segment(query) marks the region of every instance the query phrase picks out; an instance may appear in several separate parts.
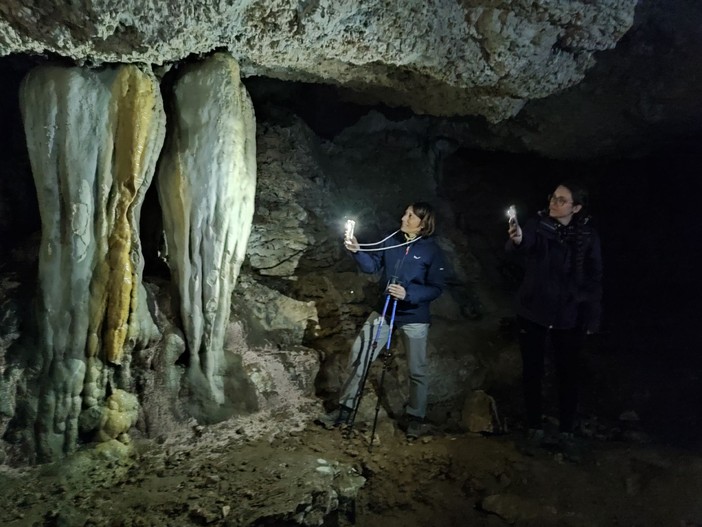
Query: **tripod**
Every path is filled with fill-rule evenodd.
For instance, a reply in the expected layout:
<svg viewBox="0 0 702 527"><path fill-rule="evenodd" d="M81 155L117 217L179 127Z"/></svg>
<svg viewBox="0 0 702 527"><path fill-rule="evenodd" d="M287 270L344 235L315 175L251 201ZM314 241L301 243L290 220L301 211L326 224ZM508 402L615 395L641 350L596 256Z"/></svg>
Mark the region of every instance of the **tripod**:
<svg viewBox="0 0 702 527"><path fill-rule="evenodd" d="M355 396L353 410L348 425L346 433L350 435L358 412L369 372L380 338L382 327L386 319L387 310L389 306L391 295L387 294L382 312L375 335L369 347L368 352L363 367L361 379ZM372 449L382 395L385 374L392 357L390 347L397 305L397 299L393 297L393 302L386 346L386 351L383 357L383 365L378 392L374 418L369 447L369 453Z"/></svg>

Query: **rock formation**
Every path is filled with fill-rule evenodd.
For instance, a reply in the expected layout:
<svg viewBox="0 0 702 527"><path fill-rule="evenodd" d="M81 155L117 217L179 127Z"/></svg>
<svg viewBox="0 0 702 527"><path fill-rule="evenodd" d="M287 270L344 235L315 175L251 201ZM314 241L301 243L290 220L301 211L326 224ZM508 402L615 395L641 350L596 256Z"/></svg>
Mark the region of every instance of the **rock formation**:
<svg viewBox="0 0 702 527"><path fill-rule="evenodd" d="M636 0L510 2L485 0L385 2L381 0L362 2L267 0L228 3L211 0L196 3L80 1L57 5L29 4L11 0L0 5L0 56L12 53L55 54L88 64L139 62L157 64L176 62L192 54L206 53L218 48L227 48L241 65L243 77L259 75L280 79L332 84L348 88L349 96L372 102L411 107L415 112L439 115L483 115L495 122L515 115L528 99L544 97L579 82L593 62L593 52L612 48L632 24Z"/></svg>
<svg viewBox="0 0 702 527"><path fill-rule="evenodd" d="M78 434L78 419L82 405L87 412L104 396L108 383L119 383L108 364L120 365L123 361L124 348L146 345L158 333L145 307L145 295L141 280L142 261L138 233L139 214L142 199L153 175L157 155L162 145L165 120L158 86L153 75L133 65L98 72L77 68L45 67L33 71L24 81L20 95L24 124L42 218L42 237L39 260L39 295L37 312L39 341L33 366L39 373L36 427L38 449L42 456L50 458L75 447Z"/></svg>
<svg viewBox="0 0 702 527"><path fill-rule="evenodd" d="M244 258L253 216L256 185L255 124L253 108L248 94L241 83L237 64L230 56L220 53L201 63L187 67L175 84L168 142L163 153L157 181L168 248L168 259L177 291L178 305L189 352L188 373L193 386L199 388L199 396L216 404L224 403L224 333L229 320L231 292Z"/></svg>
<svg viewBox="0 0 702 527"><path fill-rule="evenodd" d="M134 379L130 373L131 351L151 346L160 338L142 281L143 261L139 236L140 207L161 155L158 185L170 266L177 291L176 300L187 345L189 387L194 396L216 406L224 403L224 337L229 321L231 291L243 261L253 215L256 184L254 112L248 94L241 84L238 67L230 55L220 53L179 73L172 99L170 136L164 152L165 116L158 82L152 73L134 66L95 70L49 66L33 69L22 84L21 103L28 146L42 218L42 238L39 259L38 352L32 366L38 373L38 393L31 400L35 410L36 447L41 458L52 459L75 448L79 434L105 428L104 399L134 387ZM133 415L127 428L137 421Z"/></svg>

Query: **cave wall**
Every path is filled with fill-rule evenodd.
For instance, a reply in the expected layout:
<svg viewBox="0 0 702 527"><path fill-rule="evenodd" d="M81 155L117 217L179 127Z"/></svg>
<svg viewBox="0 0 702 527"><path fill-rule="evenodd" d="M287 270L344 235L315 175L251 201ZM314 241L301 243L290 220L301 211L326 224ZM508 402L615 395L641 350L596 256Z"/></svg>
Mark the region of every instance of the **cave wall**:
<svg viewBox="0 0 702 527"><path fill-rule="evenodd" d="M533 100L526 104L518 116L500 123L488 125L484 132L476 135L477 143L482 148L508 149L520 153L535 152L548 158L590 160L624 157L639 158L653 155L660 149L671 151L691 136L699 134L702 120L702 102L698 96L702 75L699 57L702 51L702 4L693 0L670 2L663 0L638 1L634 25L613 50L596 54L596 63L581 82L547 98Z"/></svg>
<svg viewBox="0 0 702 527"><path fill-rule="evenodd" d="M230 191L217 185L240 182L244 191L255 188L245 178L248 157L254 153L239 125L247 119L234 117L235 129L213 129L214 138L205 142L237 156L228 161L198 146L194 138L203 134L192 126L199 116L228 114L223 108L212 109L218 95L205 96L206 106L183 102L177 93L182 79L174 84L181 122L173 120L173 134L161 156L157 178L167 248L161 257L172 272L174 290L164 278L146 277L138 295L139 314L129 318L141 324L152 319L149 337L114 348L122 353L107 355L100 323L93 337L69 344L64 351L73 363L83 365L71 390L72 410L63 412L69 426L53 427L53 413L45 418L55 444L41 449L39 459L50 459L75 448L80 441L92 441L91 432L98 426L97 439L108 440L122 435L135 423L140 434L160 435L193 416L206 423L271 406L289 405L291 398L333 395L341 378L350 343L361 320L367 315L379 293L372 277L361 275L341 248L340 239L344 218L351 215L359 219L359 236L372 237L396 228L406 204L417 199L438 200L436 152L425 137L426 130L407 123L392 124L376 113L332 142L319 138L299 118L283 109L264 109L257 138L257 162L260 172L255 196L234 190L244 210L255 211L247 255L233 299L233 317L212 310L213 315L224 319L219 346L214 339L188 337L199 308L185 305L183 287L192 287L199 280L179 278L189 257L201 257L204 266L218 263L182 247L181 240L191 242L206 233L222 219L224 212L234 214L234 225L245 230L237 205L224 200ZM456 322L465 320L463 292L480 273L474 257L464 264L459 256L470 252L450 238L455 235L448 220L441 243L454 261L452 292L437 304L437 328L430 352L436 357L434 402L438 420L446 420L467 391L482 384L485 373L474 375L484 367L474 353L481 338L469 324L456 330ZM3 426L14 463L22 456L31 456L31 427L36 414L18 409L41 400L25 384L38 373L25 366L32 318L26 317L3 351L3 390L7 395ZM194 74L194 88L182 89L200 99L208 91L206 79L231 78L232 67L214 57L214 75L197 65L178 73L178 80ZM231 262L203 273L203 282L212 274L230 280L222 285L224 313L228 313L228 300L242 258L224 244L222 250ZM393 412L400 413L406 387L406 365L401 357L387 385ZM131 247L138 253L129 260L138 274L129 282L141 285L141 242L109 244L109 236L94 236L95 242L79 246L96 250L100 247ZM213 384L195 382L187 369L196 368L204 375L207 368L198 359L212 360ZM221 390L221 401L211 395L213 407L203 409L199 385ZM65 378L50 367L44 372L46 397L56 392L51 383ZM121 211L107 217L122 218L119 192L106 193L101 200ZM216 167L239 167L245 174L230 176L207 169L209 163ZM126 429L115 432L108 416L113 412L127 422ZM219 245L218 237L200 241L205 256ZM133 211L129 232L138 235L141 214ZM65 230L65 222L50 219L44 231ZM96 259L96 268L121 260L108 254ZM66 306L93 305L91 295L84 301L60 300ZM40 117L53 114L36 103L31 109ZM74 199L60 192L71 218ZM54 332L39 329L39 334L51 346ZM135 165L153 171L156 161L140 161ZM388 177L400 170L403 178L387 186ZM234 99L248 106L234 81ZM165 249L148 243L142 249L148 253ZM99 294L96 305L120 305L109 301ZM85 127L92 134L94 119L84 118ZM52 75L83 70L48 69ZM80 254L65 258L65 262L81 261ZM30 296L15 299L30 307ZM194 210L177 208L185 200ZM207 195L218 198L209 209ZM450 221L451 212L441 208L443 216ZM42 146L31 151L41 159ZM211 193L197 198L195 189ZM86 276L85 283L104 283ZM86 296L92 289L75 287ZM228 97L217 80L218 92ZM195 232L183 227L191 222ZM49 80L36 85L54 85ZM102 163L109 168L120 163Z"/></svg>
<svg viewBox="0 0 702 527"><path fill-rule="evenodd" d="M301 119L283 108L259 108L258 160L260 171L254 227L247 252L249 257L234 297L234 317L243 317L253 339L286 344L298 341L318 351L321 361L315 387L321 399L334 400L344 379L349 350L358 328L382 296L373 276L361 274L341 246L345 218L356 218L358 239L373 242L396 230L406 205L421 198L435 203L440 217L439 242L451 262L450 285L444 295L433 304L434 322L430 336L431 415L439 423L458 419L465 394L499 376L507 384L515 378L514 352L498 334L496 321L510 305L507 296L493 292L483 279L485 274L460 231L455 227L453 208L441 194L430 129L418 127L412 119L395 123L373 112L332 140L320 139ZM400 345L397 359L385 385L389 413L400 414L407 394L407 365ZM505 366L499 375L490 373L493 363ZM287 314L275 297L286 298ZM364 411L358 419L369 418Z"/></svg>
<svg viewBox="0 0 702 527"><path fill-rule="evenodd" d="M694 220L671 199L655 200L660 183L651 167L676 175L668 182L676 195L688 193L696 156L681 149L685 167L654 151L699 131L695 63L699 41L699 5L687 0L676 5L652 0L531 4L480 2L384 7L323 3L200 7L143 5L117 12L109 6L70 4L50 13L42 6L0 6L0 53L51 53L60 64L66 56L86 67L117 62L165 64L155 75L175 78L213 48L227 48L242 66L229 80L244 101L238 76L264 91L269 79L304 81L293 88L284 81L272 85L287 101L278 107L260 92L253 97L259 110L256 163L260 170L254 199L253 183L241 185L248 206L228 206L226 176L209 179L213 207L194 220L218 223L221 208L252 214L250 239L244 241L250 220L237 218L237 241L214 234L210 239L233 259L208 269L199 281L213 286L203 305L218 304L217 314L228 312L229 287L238 279L231 312L213 324L211 312L179 306L189 293L183 279L175 296L166 277L176 266L159 243L160 219L156 239L130 238L135 255L143 248L163 272L130 291L119 288L109 309L121 316L108 316L109 363L134 369L116 376L114 383L138 391L152 414L141 408L136 418L139 432L154 436L197 412L195 382L185 389L186 372L200 370L216 407L226 398L228 407L198 413L200 418L215 420L314 394L333 398L352 336L377 295L373 280L358 273L339 248L338 237L344 217L360 217L358 235L374 238L391 226L406 203L418 198L434 200L441 208L441 245L450 256L453 274L450 289L437 304L432 343L435 420L451 420L467 390L510 384L519 372L512 342L500 333L499 321L510 314L509 293L518 278L500 254L504 206L515 201L520 210L535 210L537 188L544 194L565 173L590 181L600 197L602 218L637 235L612 234L608 301L613 329L632 311L662 333L675 326L672 338L657 340L659 348L687 357L695 342L689 319L679 306L693 306L697 282L686 257L695 250L679 238L694 239ZM21 125L6 129L8 158L0 185L0 231L2 237L1 428L7 440L19 445L37 412L27 375L36 375L42 367L27 360L27 339L36 320L31 301L38 294L29 278L40 265L38 223ZM619 201L609 196L629 193L632 187L640 208L666 211L678 226L667 238L650 214L616 217ZM240 133L224 126L214 132L212 157L235 164L253 156L251 137L228 159L225 135ZM355 108L321 135L319 123L339 116L315 98L321 92L305 82L329 83L324 92L341 108ZM5 57L14 63L6 86L16 85L31 67L48 61L37 55ZM645 338L630 338L621 332L604 340L604 349L651 350ZM389 411L399 408L406 372L400 358L390 379ZM621 147L645 160L639 163L570 163L566 160L618 155ZM97 399L133 415L133 402L109 397L106 376L98 371ZM117 270L110 282L141 281L141 258L130 253L131 271ZM623 282L642 303L664 299L663 308L642 309L620 299ZM165 212L176 225L187 214L152 203L145 223ZM67 394L56 415L75 417L78 393L60 388ZM192 136L181 124L180 137L164 181ZM191 253L171 238L174 259L185 261ZM480 115L487 120L415 116L411 114ZM7 99L0 108L11 121L19 112ZM204 340L216 344L199 345L196 327L211 325ZM128 221L132 234L140 231L138 207ZM202 350L204 369L188 356L188 349ZM653 265L638 265L631 258L645 259L662 248ZM567 161L559 165L528 154L533 151ZM635 20L635 24L615 52L593 53L613 47ZM188 162L195 167L204 149L197 147ZM126 303L136 306L127 326L124 317ZM87 431L102 419L103 413L88 420ZM142 200L146 185L128 198ZM131 331L131 355L122 353ZM180 242L197 232L181 229ZM642 326L632 322L627 331L638 334ZM61 279L44 285L61 290ZM670 267L681 270L666 282ZM82 220L81 209L66 215ZM71 428L69 449L77 443ZM55 226L45 220L44 234ZM125 263L124 250L114 261ZM130 209L116 200L116 210ZM127 239L116 234L115 246Z"/></svg>

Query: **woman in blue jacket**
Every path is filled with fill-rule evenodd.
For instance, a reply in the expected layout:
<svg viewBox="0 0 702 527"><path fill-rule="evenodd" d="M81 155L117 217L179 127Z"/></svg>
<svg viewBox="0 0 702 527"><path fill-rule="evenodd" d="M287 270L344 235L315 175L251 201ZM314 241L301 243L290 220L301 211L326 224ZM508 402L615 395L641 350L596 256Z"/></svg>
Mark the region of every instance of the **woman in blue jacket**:
<svg viewBox="0 0 702 527"><path fill-rule="evenodd" d="M519 329L519 340L523 363L523 383L528 425L527 440L533 444L540 444L545 436L542 427L542 384L546 345L551 344L558 380L559 404L559 440L564 448L572 446L574 422L578 402L579 368L579 357L584 335L598 330L600 319L602 264L599 236L590 224L584 209L587 204L587 191L574 184L560 184L549 197L549 208L522 228L517 222L510 223L508 234L507 250L521 257L524 265L524 277L517 294L516 307Z"/></svg>
<svg viewBox="0 0 702 527"><path fill-rule="evenodd" d="M427 367L427 339L430 322L430 303L442 294L444 286L444 261L442 253L432 236L435 228L435 215L432 207L426 202L417 202L407 207L401 221L400 229L381 243L360 245L355 237L345 241L345 247L353 256L361 271L368 273L381 272L381 282L386 288L380 308L370 315L364 324L352 347L349 364L350 374L343 386L338 408L322 417L320 421L327 426L336 426L348 422L359 398L363 374L371 352L371 363L386 345L391 322L399 329L405 346L410 374L409 402L406 408L408 438L417 438L420 434L422 421L426 412L428 390ZM380 324L380 333L375 347L372 342L377 337ZM395 314L392 318L393 305L396 301ZM374 249L364 249L372 245Z"/></svg>

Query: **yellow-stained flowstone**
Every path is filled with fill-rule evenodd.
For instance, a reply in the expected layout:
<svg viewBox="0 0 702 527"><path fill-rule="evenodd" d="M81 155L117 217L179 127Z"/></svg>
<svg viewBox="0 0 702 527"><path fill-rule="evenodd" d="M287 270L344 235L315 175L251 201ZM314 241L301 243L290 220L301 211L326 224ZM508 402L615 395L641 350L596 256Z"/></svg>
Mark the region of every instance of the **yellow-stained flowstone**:
<svg viewBox="0 0 702 527"><path fill-rule="evenodd" d="M40 457L52 459L74 449L77 443L79 414L103 401L107 384L114 375L105 364L121 362L130 337L135 342L145 340L131 328L145 328L144 317L154 326L146 309L141 276L143 265L138 239L139 209L152 178L165 133L165 118L157 80L151 72L130 65L96 71L74 67L41 66L31 71L22 82L20 98L29 155L36 187L42 223L42 238L39 257L38 326L40 344L35 363L40 374L35 431Z"/></svg>
<svg viewBox="0 0 702 527"><path fill-rule="evenodd" d="M115 439L125 444L129 442L127 432L137 422L139 405L136 396L125 391L117 389L108 398L102 411L99 429L97 435L98 440L103 442Z"/></svg>
<svg viewBox="0 0 702 527"><path fill-rule="evenodd" d="M145 182L150 183L151 177L144 173L151 166L145 158L150 151L149 142L153 141L155 120L160 116L154 111L157 107L156 100L160 95L158 86L153 79L134 66L125 66L120 68L112 88L111 119L116 129L114 144L115 153L114 172L114 184L117 189L113 228L108 247L108 259L110 263L110 272L107 288L107 305L104 349L106 358L109 362L120 364L128 328L128 319L133 306L136 302L136 285L138 281L131 259L133 249L132 241L135 234L129 217L134 215L132 209Z"/></svg>

